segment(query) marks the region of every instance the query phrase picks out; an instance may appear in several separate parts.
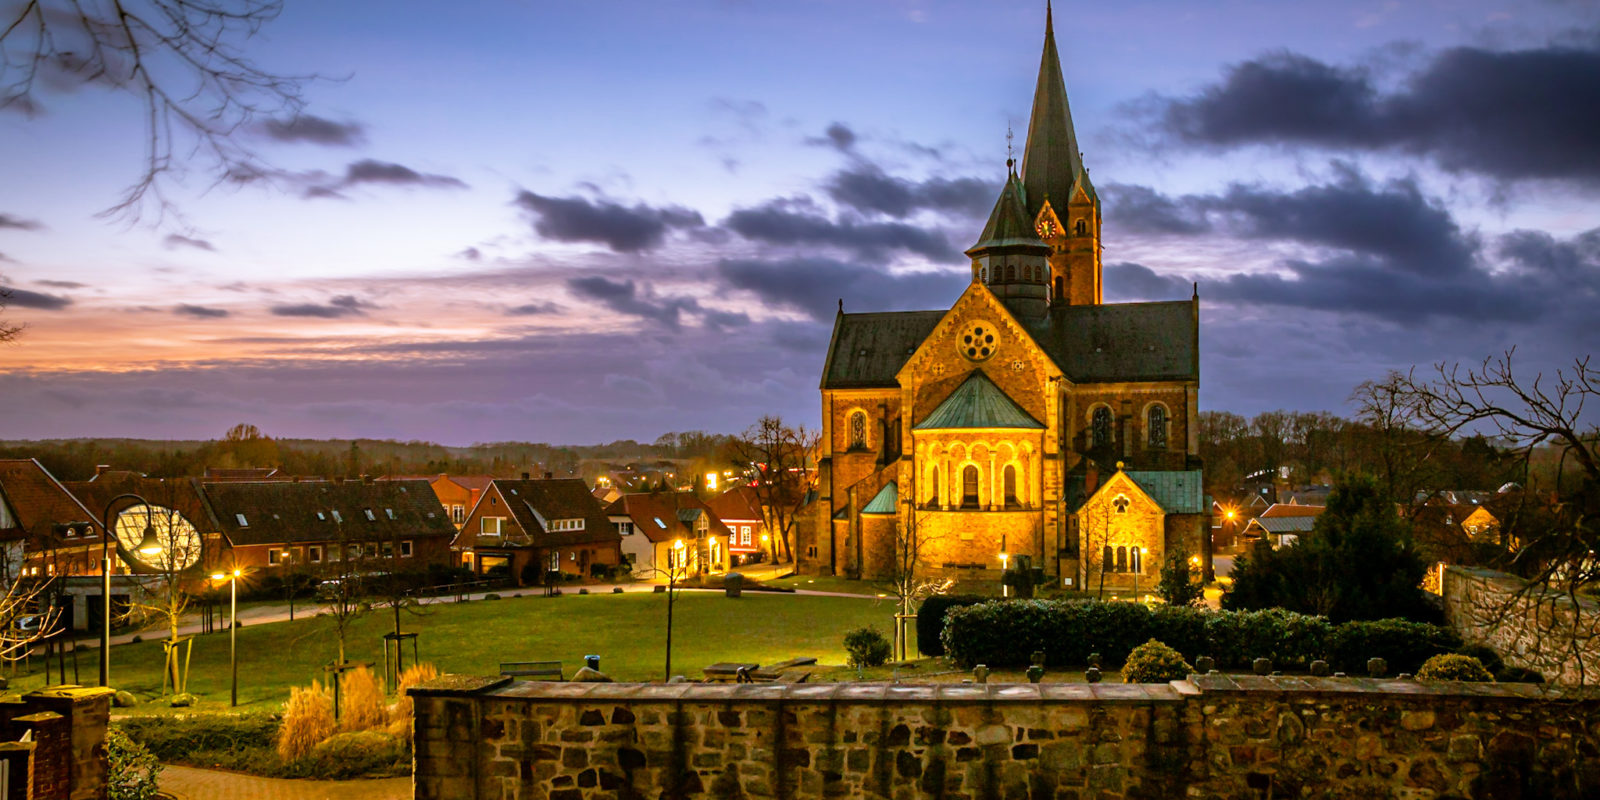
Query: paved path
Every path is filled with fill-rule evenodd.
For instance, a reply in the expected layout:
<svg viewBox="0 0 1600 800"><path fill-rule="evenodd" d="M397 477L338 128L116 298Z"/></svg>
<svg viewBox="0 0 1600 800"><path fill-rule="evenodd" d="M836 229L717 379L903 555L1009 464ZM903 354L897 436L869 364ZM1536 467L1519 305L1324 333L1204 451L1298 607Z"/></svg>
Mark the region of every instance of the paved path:
<svg viewBox="0 0 1600 800"><path fill-rule="evenodd" d="M179 800L215 800L237 798L255 800L405 800L413 796L413 786L411 777L339 781L297 780L259 777L230 772L166 765L159 778L159 790Z"/></svg>

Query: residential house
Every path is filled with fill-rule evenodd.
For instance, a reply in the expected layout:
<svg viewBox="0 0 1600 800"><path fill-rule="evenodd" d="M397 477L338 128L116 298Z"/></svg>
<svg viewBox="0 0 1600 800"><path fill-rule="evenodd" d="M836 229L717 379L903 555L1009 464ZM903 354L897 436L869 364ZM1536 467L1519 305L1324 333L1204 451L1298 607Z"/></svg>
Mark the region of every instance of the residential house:
<svg viewBox="0 0 1600 800"><path fill-rule="evenodd" d="M89 509L117 508L118 520L113 526L126 555L139 545L145 526L153 527L163 548L172 551L172 559L160 554L152 558L133 557L128 562L135 573L163 571L170 565L178 571L191 573L201 581L214 570L233 563L228 551L229 545L203 496L200 480L150 478L134 472L101 469L89 481L63 482L63 486Z"/></svg>
<svg viewBox="0 0 1600 800"><path fill-rule="evenodd" d="M553 479L531 480L525 472L521 480L495 479L490 482L466 516L464 523L451 546L460 564L482 575L509 577L521 585L538 582L546 572L558 571L570 576L591 576L597 567L613 567L622 563L621 538L601 505L582 479Z"/></svg>
<svg viewBox="0 0 1600 800"><path fill-rule="evenodd" d="M440 473L433 476L389 476L378 479L387 481L398 480L427 480L456 530L460 530L465 521L467 512L474 506L483 492L494 479L487 475L454 475Z"/></svg>
<svg viewBox="0 0 1600 800"><path fill-rule="evenodd" d="M204 471L202 480L209 483L216 482L236 482L287 481L293 479L289 476L283 475L278 468L220 468L207 466Z"/></svg>
<svg viewBox="0 0 1600 800"><path fill-rule="evenodd" d="M628 547L636 573L646 577L657 576L668 570L682 570L685 576L723 572L729 568L731 557L727 542L731 532L705 502L686 492L624 494L605 511L621 530L631 530Z"/></svg>
<svg viewBox="0 0 1600 800"><path fill-rule="evenodd" d="M1295 544L1299 536L1313 530L1315 518L1325 512L1325 507L1282 503L1272 505L1245 526L1241 536L1248 544L1265 537L1274 548Z"/></svg>
<svg viewBox="0 0 1600 800"><path fill-rule="evenodd" d="M728 530L728 549L734 566L763 560L771 556L771 543L759 496L755 488L747 485L741 485L724 492L707 503L712 511Z"/></svg>
<svg viewBox="0 0 1600 800"><path fill-rule="evenodd" d="M247 569L281 570L299 567L314 569L343 558L394 559L401 564L395 571L425 568L429 563L450 563L449 544L456 531L426 481L345 481L311 482L282 481L202 483L202 493L231 549L232 564Z"/></svg>
<svg viewBox="0 0 1600 800"><path fill-rule="evenodd" d="M18 576L55 576L100 574L103 545L102 508L88 508L35 459L0 459L0 535L7 558L3 571L9 579ZM126 571L121 561L113 559L113 572Z"/></svg>

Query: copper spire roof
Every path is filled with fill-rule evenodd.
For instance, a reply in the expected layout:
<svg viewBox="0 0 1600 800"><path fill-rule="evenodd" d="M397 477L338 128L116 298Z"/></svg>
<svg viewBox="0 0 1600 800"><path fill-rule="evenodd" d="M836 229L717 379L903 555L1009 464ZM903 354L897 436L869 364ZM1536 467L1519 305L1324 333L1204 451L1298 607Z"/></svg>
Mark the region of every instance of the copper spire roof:
<svg viewBox="0 0 1600 800"><path fill-rule="evenodd" d="M1047 198L1058 208L1071 200L1074 186L1080 183L1091 199L1098 201L1082 165L1081 155L1073 126L1053 30L1052 13L1047 5L1046 35L1022 162L1022 176L1029 212L1036 215Z"/></svg>
<svg viewBox="0 0 1600 800"><path fill-rule="evenodd" d="M1042 249L1048 254L1048 245L1039 238L1032 224L1033 215L1028 212L1023 184L1013 171L1009 175L988 221L977 243L967 251L967 255L975 255L980 251L998 247L1017 246L1031 246Z"/></svg>

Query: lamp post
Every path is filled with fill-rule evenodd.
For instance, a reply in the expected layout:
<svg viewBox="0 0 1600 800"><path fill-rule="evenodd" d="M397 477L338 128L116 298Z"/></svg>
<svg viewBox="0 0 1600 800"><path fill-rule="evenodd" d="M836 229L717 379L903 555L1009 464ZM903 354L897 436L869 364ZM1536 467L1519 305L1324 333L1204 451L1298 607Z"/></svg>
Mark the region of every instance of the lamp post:
<svg viewBox="0 0 1600 800"><path fill-rule="evenodd" d="M146 499L136 493L126 493L110 499L102 515L102 571L103 613L100 648L100 686L109 686L109 657L111 618L111 581L112 565L110 551L110 544L116 528L112 511L119 501L126 499L136 500L143 506L146 516L146 522L141 539L135 550L142 555L152 555L160 553L163 548L156 536L153 523L154 510Z"/></svg>
<svg viewBox="0 0 1600 800"><path fill-rule="evenodd" d="M240 569L236 568L230 573L213 573L210 578L214 581L229 580L231 597L230 608L230 669L231 675L230 706L236 707L238 682L237 677L237 651L236 647L237 637L236 619L237 615L237 582L242 573Z"/></svg>

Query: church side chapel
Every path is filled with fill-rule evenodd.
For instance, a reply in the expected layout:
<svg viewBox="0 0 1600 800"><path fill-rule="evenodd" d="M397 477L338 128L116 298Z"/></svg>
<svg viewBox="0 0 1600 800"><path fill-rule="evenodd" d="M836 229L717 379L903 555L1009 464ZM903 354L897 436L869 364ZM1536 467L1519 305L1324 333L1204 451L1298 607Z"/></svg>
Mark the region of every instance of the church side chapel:
<svg viewBox="0 0 1600 800"><path fill-rule="evenodd" d="M971 284L947 311L844 313L842 300L821 381L823 436L820 446L818 500L800 530L799 565L802 572L886 579L910 535L918 541L918 572L970 582L999 583L1006 568L1033 570L1066 589L1152 591L1164 560L1175 555L1209 565L1209 502L1202 493L1197 431L1198 355L1198 294L1183 301L1105 304L1101 284L1101 207L1076 141L1048 10L1043 52L1021 164L1008 160L1006 180L982 233L971 248Z"/></svg>

